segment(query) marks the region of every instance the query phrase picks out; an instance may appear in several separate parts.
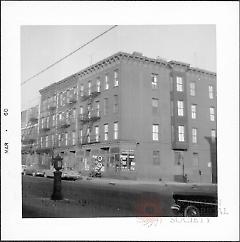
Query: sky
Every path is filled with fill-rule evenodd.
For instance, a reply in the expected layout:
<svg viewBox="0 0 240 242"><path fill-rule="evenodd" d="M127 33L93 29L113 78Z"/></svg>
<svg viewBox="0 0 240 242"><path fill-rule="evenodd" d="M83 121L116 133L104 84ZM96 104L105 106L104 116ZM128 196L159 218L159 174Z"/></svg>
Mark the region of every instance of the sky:
<svg viewBox="0 0 240 242"><path fill-rule="evenodd" d="M40 98L39 90L47 86L81 70L88 66L97 62L119 51L131 53L135 51L141 52L145 56L153 58L159 57L168 60L174 60L188 63L192 66L216 72L216 30L215 25L120 25L87 46L77 52L60 63L21 86L21 111L35 105L39 102ZM21 26L21 82L22 82L71 52L111 27L107 25L79 25L71 26L43 25L41 26L33 25L31 26Z"/></svg>

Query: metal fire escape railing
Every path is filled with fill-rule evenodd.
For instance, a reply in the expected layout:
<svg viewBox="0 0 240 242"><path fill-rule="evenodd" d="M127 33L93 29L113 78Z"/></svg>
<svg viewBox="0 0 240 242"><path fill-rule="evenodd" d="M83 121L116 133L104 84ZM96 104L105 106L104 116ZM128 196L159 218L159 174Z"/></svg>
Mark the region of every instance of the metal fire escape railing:
<svg viewBox="0 0 240 242"><path fill-rule="evenodd" d="M80 136L79 144L80 146L86 144L96 143L99 142L99 135L90 135L91 131L92 131L93 123L100 119L101 118L99 109L93 109L93 102L96 97L100 94L100 87L98 86L94 86L86 92L81 96L81 101L87 101L87 108L88 110L82 114L79 114L79 118L80 124L83 128L83 125L87 124L86 131L85 129L85 133L81 138Z"/></svg>

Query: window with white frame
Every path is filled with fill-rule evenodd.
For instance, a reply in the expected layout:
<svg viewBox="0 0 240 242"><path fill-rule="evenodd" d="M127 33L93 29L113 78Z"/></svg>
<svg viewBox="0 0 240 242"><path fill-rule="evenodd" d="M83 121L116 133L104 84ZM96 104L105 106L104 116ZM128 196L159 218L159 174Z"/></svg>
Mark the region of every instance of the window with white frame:
<svg viewBox="0 0 240 242"><path fill-rule="evenodd" d="M178 111L178 116L184 116L184 102L182 101L177 101Z"/></svg>
<svg viewBox="0 0 240 242"><path fill-rule="evenodd" d="M113 112L116 113L118 112L118 95L114 95L114 101Z"/></svg>
<svg viewBox="0 0 240 242"><path fill-rule="evenodd" d="M80 143L82 143L83 139L83 131L84 130L80 129L79 134Z"/></svg>
<svg viewBox="0 0 240 242"><path fill-rule="evenodd" d="M84 94L84 85L82 83L80 86L80 96L82 97Z"/></svg>
<svg viewBox="0 0 240 242"><path fill-rule="evenodd" d="M96 101L96 114L99 118L100 114L100 102L98 101Z"/></svg>
<svg viewBox="0 0 240 242"><path fill-rule="evenodd" d="M215 121L215 111L214 107L210 107L210 121Z"/></svg>
<svg viewBox="0 0 240 242"><path fill-rule="evenodd" d="M83 108L84 107L80 106L79 111L80 115L83 115Z"/></svg>
<svg viewBox="0 0 240 242"><path fill-rule="evenodd" d="M183 81L182 77L177 76L176 78L177 86L177 91L179 92L183 92Z"/></svg>
<svg viewBox="0 0 240 242"><path fill-rule="evenodd" d="M52 117L52 125L54 128L56 120L56 116L54 114Z"/></svg>
<svg viewBox="0 0 240 242"><path fill-rule="evenodd" d="M152 109L153 113L157 113L158 111L159 100L156 98L152 98Z"/></svg>
<svg viewBox="0 0 240 242"><path fill-rule="evenodd" d="M105 77L105 90L108 90L109 89L109 85L108 74L106 74Z"/></svg>
<svg viewBox="0 0 240 242"><path fill-rule="evenodd" d="M46 136L46 147L48 147L48 136Z"/></svg>
<svg viewBox="0 0 240 242"><path fill-rule="evenodd" d="M153 124L152 127L152 137L153 141L158 141L159 139L159 125L157 124Z"/></svg>
<svg viewBox="0 0 240 242"><path fill-rule="evenodd" d="M100 78L97 78L96 84L97 88L97 92L100 92L101 85Z"/></svg>
<svg viewBox="0 0 240 242"><path fill-rule="evenodd" d="M47 117L46 120L46 127L49 128L49 117Z"/></svg>
<svg viewBox="0 0 240 242"><path fill-rule="evenodd" d="M114 73L114 87L117 87L119 84L118 74L118 70L115 70Z"/></svg>
<svg viewBox="0 0 240 242"><path fill-rule="evenodd" d="M104 124L104 140L107 141L108 139L108 124Z"/></svg>
<svg viewBox="0 0 240 242"><path fill-rule="evenodd" d="M104 98L104 102L103 113L105 116L108 112L108 98Z"/></svg>
<svg viewBox="0 0 240 242"><path fill-rule="evenodd" d="M212 142L215 142L216 140L216 131L217 130L213 129L211 131L211 136Z"/></svg>
<svg viewBox="0 0 240 242"><path fill-rule="evenodd" d="M158 151L154 150L153 153L153 164L156 165L160 165L160 151Z"/></svg>
<svg viewBox="0 0 240 242"><path fill-rule="evenodd" d="M60 106L63 106L63 93L61 92L59 96L59 102Z"/></svg>
<svg viewBox="0 0 240 242"><path fill-rule="evenodd" d="M196 128L192 128L192 143L197 143L197 129Z"/></svg>
<svg viewBox="0 0 240 242"><path fill-rule="evenodd" d="M46 118L42 118L41 121L41 126L43 130L44 127L44 119Z"/></svg>
<svg viewBox="0 0 240 242"><path fill-rule="evenodd" d="M209 85L209 89L208 87L209 91L209 98L212 99L214 98L213 87L212 85Z"/></svg>
<svg viewBox="0 0 240 242"><path fill-rule="evenodd" d="M51 137L52 141L51 139L52 145L53 148L55 144L55 135L53 133Z"/></svg>
<svg viewBox="0 0 240 242"><path fill-rule="evenodd" d="M184 126L178 126L178 141L180 142L184 142L185 138Z"/></svg>
<svg viewBox="0 0 240 242"><path fill-rule="evenodd" d="M87 141L89 144L91 140L90 139L90 128L87 128Z"/></svg>
<svg viewBox="0 0 240 242"><path fill-rule="evenodd" d="M95 136L96 142L99 142L99 126L95 126Z"/></svg>
<svg viewBox="0 0 240 242"><path fill-rule="evenodd" d="M65 133L65 144L67 147L68 143L68 133Z"/></svg>
<svg viewBox="0 0 240 242"><path fill-rule="evenodd" d="M72 131L72 145L76 145L76 132L74 131Z"/></svg>
<svg viewBox="0 0 240 242"><path fill-rule="evenodd" d="M158 87L158 75L156 74L152 74L151 77L151 83L152 89L157 89Z"/></svg>
<svg viewBox="0 0 240 242"><path fill-rule="evenodd" d="M43 137L41 137L40 140L40 146L42 149L43 145Z"/></svg>
<svg viewBox="0 0 240 242"><path fill-rule="evenodd" d="M196 111L197 107L194 103L192 106L191 104L191 117L192 119L196 119Z"/></svg>
<svg viewBox="0 0 240 242"><path fill-rule="evenodd" d="M118 139L118 122L114 122L114 138L115 140Z"/></svg>
<svg viewBox="0 0 240 242"><path fill-rule="evenodd" d="M88 81L88 95L91 95L91 81Z"/></svg>
<svg viewBox="0 0 240 242"><path fill-rule="evenodd" d="M191 96L195 96L196 94L196 83L194 82L190 82L190 94Z"/></svg>
<svg viewBox="0 0 240 242"><path fill-rule="evenodd" d="M61 134L58 134L58 146L61 146L61 141L62 137L61 139Z"/></svg>

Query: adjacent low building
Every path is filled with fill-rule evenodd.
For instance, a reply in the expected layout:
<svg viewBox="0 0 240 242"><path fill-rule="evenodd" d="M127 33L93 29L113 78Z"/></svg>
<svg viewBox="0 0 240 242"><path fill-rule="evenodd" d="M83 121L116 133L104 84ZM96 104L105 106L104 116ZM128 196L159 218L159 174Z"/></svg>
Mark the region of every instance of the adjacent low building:
<svg viewBox="0 0 240 242"><path fill-rule="evenodd" d="M52 155L61 154L64 159L64 166L80 170L87 173L97 158L104 164L104 176L137 179L150 179L168 181L215 182L217 177L216 148L216 103L216 73L192 67L186 63L148 58L137 52L131 54L119 52L95 64L60 81L40 90L41 98L39 120L38 147L36 151L41 157L42 164L49 165Z"/></svg>

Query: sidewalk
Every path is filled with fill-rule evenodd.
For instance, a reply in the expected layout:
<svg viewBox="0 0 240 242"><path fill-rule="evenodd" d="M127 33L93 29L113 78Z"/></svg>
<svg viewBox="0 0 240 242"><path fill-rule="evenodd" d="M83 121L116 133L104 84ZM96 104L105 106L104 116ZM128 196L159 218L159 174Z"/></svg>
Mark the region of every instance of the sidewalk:
<svg viewBox="0 0 240 242"><path fill-rule="evenodd" d="M100 178L83 176L83 180L87 180L94 183L102 184L121 185L155 185L160 186L187 187L194 187L192 188L199 187L212 187L214 188L218 186L216 184L206 183L185 183L170 181L161 181L141 180L125 180L121 179L109 178L102 177Z"/></svg>

